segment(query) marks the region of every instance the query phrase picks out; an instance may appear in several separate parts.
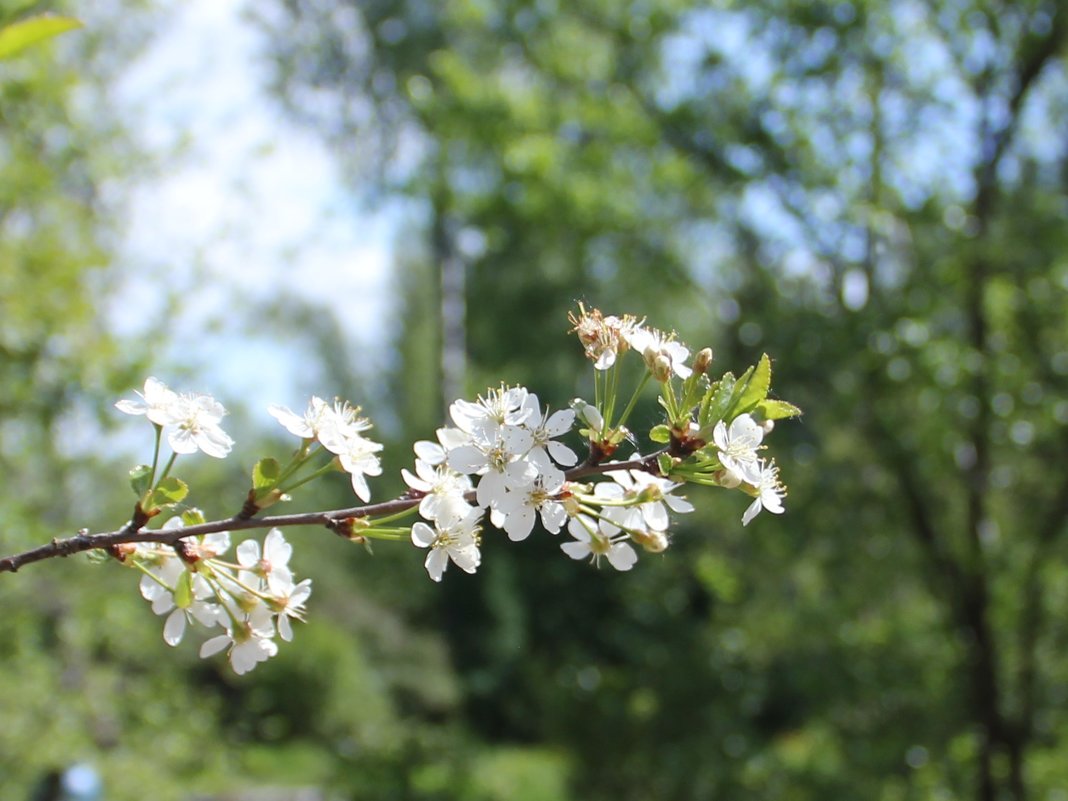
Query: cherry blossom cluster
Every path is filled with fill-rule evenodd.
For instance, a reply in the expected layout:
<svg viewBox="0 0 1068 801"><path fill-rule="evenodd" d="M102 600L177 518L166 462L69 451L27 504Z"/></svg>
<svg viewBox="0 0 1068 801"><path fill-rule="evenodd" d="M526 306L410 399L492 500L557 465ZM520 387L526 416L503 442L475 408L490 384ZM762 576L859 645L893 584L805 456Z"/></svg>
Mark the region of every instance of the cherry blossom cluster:
<svg viewBox="0 0 1068 801"><path fill-rule="evenodd" d="M163 637L168 645L177 646L183 638L188 624L198 624L207 628L221 627L225 632L205 641L200 650L201 657L209 657L226 649L233 671L242 675L277 653L276 634L287 642L293 639L291 620L303 620L304 605L311 593L311 579L296 582L288 564L293 549L279 529L271 529L265 537L262 549L255 539L244 540L236 549L236 562L228 562L221 558L230 549L230 533L225 531L179 540L176 546L140 543L123 548L122 561L141 572L140 591L157 615L166 616ZM196 513L169 518L163 530L181 529L187 519L196 519Z"/></svg>
<svg viewBox="0 0 1068 801"><path fill-rule="evenodd" d="M593 401L575 398L565 408L549 409L526 387L501 385L471 400L455 400L449 410L449 424L437 430L435 439L414 443L414 469L401 471L408 490L398 498L371 504L371 479L381 475L381 444L370 438L371 424L350 402L312 397L303 413L272 404L268 412L300 442L287 459L264 457L255 464L245 502L232 517L210 522L185 502L190 488L173 473L178 457L199 451L218 459L227 456L235 444L220 426L227 410L210 395L174 392L156 378L147 379L136 400L120 400L115 407L127 414L144 416L156 430L152 462L131 469L130 480L137 500L131 520L116 532L83 535L0 560L0 570L14 570L28 561L94 549L141 572L141 594L164 619L163 636L168 645L179 645L189 625L200 625L212 633L199 650L206 657L225 651L235 672L245 673L278 652L277 640L293 639L292 621L302 621L312 581L297 582L289 564L292 551L279 526L319 525L356 542L404 541L426 551L424 566L432 581L441 581L450 563L471 574L481 565L484 529L499 529L510 542L524 541L538 527L560 539L564 555L626 571L637 565L638 553L661 554L670 546L672 516L695 511L681 491L685 484L739 490L751 498L741 520L747 526L762 510L781 515L786 493L776 463L762 454L775 422L801 413L791 404L769 397L772 364L766 355L740 375L711 376L712 352L707 347L694 353L675 336L630 315L614 316L581 306L568 317L585 355L592 363ZM309 482L342 471L363 506L269 518L259 515ZM656 385L662 420L646 433L630 430L630 415L650 384ZM262 544L251 538L237 544L234 560L226 560L232 530L270 529ZM156 517L169 519L159 528L150 526Z"/></svg>

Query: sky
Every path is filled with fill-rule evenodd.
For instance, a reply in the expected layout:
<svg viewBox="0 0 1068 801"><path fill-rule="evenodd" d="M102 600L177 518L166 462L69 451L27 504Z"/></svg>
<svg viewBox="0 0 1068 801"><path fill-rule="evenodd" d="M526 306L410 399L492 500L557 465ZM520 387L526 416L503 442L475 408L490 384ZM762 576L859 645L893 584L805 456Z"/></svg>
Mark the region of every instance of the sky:
<svg viewBox="0 0 1068 801"><path fill-rule="evenodd" d="M261 408L272 401L301 406L309 393L306 342L291 340L269 319L262 320L263 336L251 336L234 322L234 300L252 309L292 296L323 306L341 319L348 346L375 362L390 309L390 265L399 215L396 208L363 209L358 194L343 185L333 157L314 135L287 120L265 91L269 65L261 53L264 43L256 27L241 16L242 3L234 0L173 0L161 3L159 31L113 91L121 113L131 120L138 143L160 160L161 169L135 186L121 256L136 277L113 299L117 307L149 308L163 313L161 283L183 286L183 311L168 327L168 358L202 370L205 386L176 388L203 391ZM136 322L125 333L137 335Z"/></svg>

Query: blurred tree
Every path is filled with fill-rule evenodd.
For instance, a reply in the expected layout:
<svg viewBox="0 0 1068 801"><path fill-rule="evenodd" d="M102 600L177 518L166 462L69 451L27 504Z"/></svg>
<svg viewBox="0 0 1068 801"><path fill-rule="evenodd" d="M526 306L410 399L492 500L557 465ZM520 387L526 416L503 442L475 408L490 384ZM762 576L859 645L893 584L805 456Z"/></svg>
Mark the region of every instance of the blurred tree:
<svg viewBox="0 0 1068 801"><path fill-rule="evenodd" d="M590 577L560 559L553 542L531 540L519 555L489 551L480 583L448 581L444 617L466 692L469 723L484 739L555 746L569 755L574 785L582 798L780 798L1043 797L1068 782L1063 704L1065 553L1068 436L1065 223L1065 18L1059 2L899 2L756 0L746 3L369 0L282 0L261 14L275 35L279 93L293 112L332 138L353 168L423 202L425 247L402 281L411 309L466 308L467 391L506 376L535 388L557 406L580 390L576 356L557 347L563 311L576 296L677 326L693 346L719 341L718 359L733 368L766 349L778 360L777 386L809 412L802 426L786 427L773 444L790 450L788 517L740 533L732 509L689 526L664 561L644 560L636 575ZM458 347L458 315L443 310L435 336L424 319L397 334L406 360L395 379L400 397L425 397L428 349ZM463 288L462 305L447 306L434 278ZM425 404L413 436L427 435Z"/></svg>

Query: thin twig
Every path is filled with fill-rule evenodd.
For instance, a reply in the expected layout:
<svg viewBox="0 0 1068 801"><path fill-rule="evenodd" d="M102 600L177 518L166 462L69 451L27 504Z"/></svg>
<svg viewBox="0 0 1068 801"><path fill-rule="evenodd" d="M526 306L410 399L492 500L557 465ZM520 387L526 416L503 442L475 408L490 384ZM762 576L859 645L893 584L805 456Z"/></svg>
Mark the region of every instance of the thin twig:
<svg viewBox="0 0 1068 801"><path fill-rule="evenodd" d="M96 549L108 549L124 543L151 542L171 545L185 538L219 532L278 527L319 526L334 530L340 522L353 518L366 518L397 513L417 506L422 498L407 494L385 502L341 509L257 518L242 517L241 513L232 517L177 529L151 530L127 524L117 530L90 534L88 529L82 529L77 535L63 539L55 538L48 544L0 559L0 573L15 572L24 565L56 557L63 557ZM657 458L664 450L651 455L617 463L594 464L587 462L566 472L565 476L568 481L616 470L639 470L658 473ZM475 497L472 491L465 498L471 502Z"/></svg>

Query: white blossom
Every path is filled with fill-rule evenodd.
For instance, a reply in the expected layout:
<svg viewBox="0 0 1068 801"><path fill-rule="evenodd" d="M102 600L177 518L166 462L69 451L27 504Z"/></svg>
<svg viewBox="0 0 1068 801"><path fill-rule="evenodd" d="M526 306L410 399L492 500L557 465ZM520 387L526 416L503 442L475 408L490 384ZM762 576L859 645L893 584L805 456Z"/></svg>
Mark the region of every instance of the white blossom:
<svg viewBox="0 0 1068 801"><path fill-rule="evenodd" d="M170 408L178 401L178 394L168 388L164 383L153 377L148 377L144 385L144 392L135 392L142 400L134 401L124 399L117 402L114 407L127 414L134 415L145 415L152 423L162 426L167 420Z"/></svg>
<svg viewBox="0 0 1068 801"><path fill-rule="evenodd" d="M467 573L474 573L481 562L479 525L482 515L482 510L472 506L466 515L443 526L439 521L433 528L421 521L414 524L411 533L412 542L418 547L430 549L425 561L425 567L432 580L439 582L450 560Z"/></svg>
<svg viewBox="0 0 1068 801"><path fill-rule="evenodd" d="M742 518L743 525L747 525L763 508L774 514L781 514L785 511L782 502L786 495L786 489L779 480L778 476L779 470L773 461L766 462L762 460L759 469L759 479L754 484L756 491L756 498L747 509Z"/></svg>
<svg viewBox="0 0 1068 801"><path fill-rule="evenodd" d="M614 520L617 514L621 515L617 521L626 528L648 528L662 532L667 530L670 524L668 509L680 513L690 513L695 509L686 499L671 494L682 485L640 470L617 471L607 472L614 482L603 482L596 485L593 493L599 498L614 501L641 501L632 506L617 506L605 507L604 514Z"/></svg>
<svg viewBox="0 0 1068 801"><path fill-rule="evenodd" d="M353 490L358 497L365 502L370 501L370 491L365 476L379 476L382 472L380 460L376 454L384 447L358 434L353 434L343 439L332 441L333 450L342 468L349 473Z"/></svg>
<svg viewBox="0 0 1068 801"><path fill-rule="evenodd" d="M601 531L599 525L590 517L581 514L569 520L568 529L575 541L561 544L561 549L572 559L583 559L589 556L595 564L599 564L600 559L603 555L616 570L629 571L637 561L637 554L631 545L622 538L614 539Z"/></svg>
<svg viewBox="0 0 1068 801"><path fill-rule="evenodd" d="M269 591L274 592L293 586L293 575L288 565L292 552L292 547L286 540L281 530L273 527L265 537L262 552L258 541L254 539L246 540L239 545L236 551L237 559L244 571L264 581Z"/></svg>
<svg viewBox="0 0 1068 801"><path fill-rule="evenodd" d="M497 511L501 516L501 523L499 527L503 528L513 542L526 539L532 531L536 516L540 513L543 526L553 534L558 533L568 517L564 505L555 498L562 490L564 485L562 481L555 484L548 484L543 477L539 477L533 484L528 487L507 492L504 499L499 505Z"/></svg>
<svg viewBox="0 0 1068 801"><path fill-rule="evenodd" d="M234 442L221 428L220 423L226 412L222 404L209 395L197 393L180 395L160 413L168 443L175 453L188 454L199 450L214 458L224 458L232 449Z"/></svg>
<svg viewBox="0 0 1068 801"><path fill-rule="evenodd" d="M670 365L672 372L679 377L684 379L689 377L692 373L691 368L684 363L689 356L689 351L686 346L674 339L674 334L666 334L653 328L634 326L626 335L629 345L642 356L648 369L652 371L657 357L663 357Z"/></svg>
<svg viewBox="0 0 1068 801"><path fill-rule="evenodd" d="M594 364L596 370L606 370L613 366L618 356L629 348L628 340L631 333L641 323L628 314L622 317L610 316L605 317L599 309L591 309L588 313L580 303L578 315L569 312L569 320L572 324L586 355Z"/></svg>
<svg viewBox="0 0 1068 801"><path fill-rule="evenodd" d="M258 664L277 654L277 644L273 642L274 626L273 619L269 611L264 606L259 606L247 615L240 617L231 610L233 616L225 634L210 639L201 645L200 656L205 659L224 650L228 650L228 658L235 673L241 675L250 671Z"/></svg>
<svg viewBox="0 0 1068 801"><path fill-rule="evenodd" d="M728 428L722 420L717 423L713 431L713 441L719 451L719 460L727 473L739 481L757 485L760 481L760 462L757 453L763 439L764 431L749 414L742 414L735 418Z"/></svg>
<svg viewBox="0 0 1068 801"><path fill-rule="evenodd" d="M401 469L404 480L411 489L424 494L420 502L419 511L422 517L430 521L441 520L445 522L465 515L470 507L464 496L474 487L468 475L459 473L442 463L434 465L417 458L415 462L416 474L414 475L406 469Z"/></svg>
<svg viewBox="0 0 1068 801"><path fill-rule="evenodd" d="M303 439L317 439L319 431L327 414L331 411L330 407L324 400L314 395L310 400L308 408L303 415L299 415L284 406L274 404L268 405L268 412L290 433Z"/></svg>

